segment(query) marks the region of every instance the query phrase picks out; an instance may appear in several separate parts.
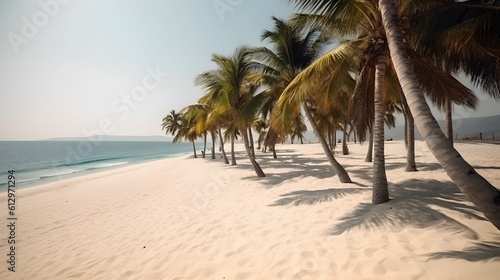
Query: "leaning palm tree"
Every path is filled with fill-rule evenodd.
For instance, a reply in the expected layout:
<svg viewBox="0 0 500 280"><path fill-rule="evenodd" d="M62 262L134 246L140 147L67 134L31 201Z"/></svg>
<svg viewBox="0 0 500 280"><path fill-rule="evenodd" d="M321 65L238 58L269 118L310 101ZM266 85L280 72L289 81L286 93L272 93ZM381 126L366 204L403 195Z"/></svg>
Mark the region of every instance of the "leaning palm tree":
<svg viewBox="0 0 500 280"><path fill-rule="evenodd" d="M434 31L421 38L410 33L410 41L417 51L433 58L435 63L452 73L463 72L469 77L472 84L480 87L487 93L498 100L500 100L500 54L500 36L498 30L500 23L500 1L470 0L466 1L459 1L455 3L446 1L434 1L429 3L422 14L411 17L409 25L419 33L433 25ZM445 112L446 126L446 134L449 140L453 143L452 109L454 103L450 99L441 108Z"/></svg>
<svg viewBox="0 0 500 280"><path fill-rule="evenodd" d="M276 104L283 98L282 94L285 89L303 69L309 65L319 56L328 40L315 29L309 29L274 18L273 19L275 23L274 30L267 30L262 34L261 38L270 42L272 46L271 48L261 48L254 51L255 58L259 63L259 71L264 75L263 79L269 87L266 94L270 97L268 101L271 105L264 106L269 109L272 120L269 130L277 133L290 131L290 129L283 126L291 123L299 117L301 102L306 116L306 117L311 124L314 132L321 144L324 151L340 181L348 184L351 180L344 168L337 162L318 127L314 123L312 111L311 113L312 100L307 101L305 97L298 102L282 102L280 106ZM283 107L292 104L296 107L288 109Z"/></svg>
<svg viewBox="0 0 500 280"><path fill-rule="evenodd" d="M370 126L374 141L373 180L373 190L372 201L376 204L388 201L387 179L385 173L384 142L384 121L386 110L385 96L388 91L397 92L398 85L391 84L388 75L394 70L390 60L386 39L378 7L376 1L353 1L349 0L337 1L319 0L315 1L303 0L289 0L305 11L313 13L312 15L304 15L297 17L297 21L302 22L307 21L314 26L320 26L339 36L349 38L336 49L342 49L325 54L313 67L309 67L299 78L302 82L307 78L314 78L307 84L316 84L335 79L333 72L340 68L339 60L350 60L351 69L343 71L352 71L353 65L358 64L355 70L357 83L354 95L367 94L367 86L373 94L373 117L363 117L368 121L364 128L356 127L361 138ZM415 59L417 56L415 52L410 52L415 63L420 83L429 95L435 94L444 88L446 92L454 92L453 98L459 99L469 92L467 88L456 82L444 71L438 67L430 67L425 59ZM401 14L407 14L406 9L416 8L415 5L401 5ZM342 55L341 51L349 51ZM406 31L411 34L411 29ZM410 51L410 46L406 46ZM353 47L357 51L352 51Z"/></svg>
<svg viewBox="0 0 500 280"><path fill-rule="evenodd" d="M268 123L267 119L263 117L259 117L254 120L251 125L253 129L257 132L258 136L257 143L257 150L261 150L262 146L262 145L267 134Z"/></svg>
<svg viewBox="0 0 500 280"><path fill-rule="evenodd" d="M211 137L211 141L212 145L211 150L211 158L215 160L215 148L216 138L215 140L216 132L216 126L210 117L210 115L213 110L213 108L207 104L197 103L188 106L181 110L186 117L194 119L196 124L196 130L199 135L203 135L204 143L204 147L203 158L205 158L206 145L207 141L207 133L209 133Z"/></svg>
<svg viewBox="0 0 500 280"><path fill-rule="evenodd" d="M191 116L187 116L181 112L176 112L175 110L171 110L169 114L162 120L162 130L165 130L167 134L174 136L173 143L176 143L184 139L189 141L192 143L193 149L194 157L197 158L196 149L194 141L198 136L196 129L196 120Z"/></svg>
<svg viewBox="0 0 500 280"><path fill-rule="evenodd" d="M374 145L372 202L376 204L385 202L389 200L387 180L385 169L384 144L384 126L385 104L384 99L385 75L387 67L388 55L387 46L383 37L378 31L381 27L381 23L378 19L378 11L371 1L309 1L289 0L307 12L318 13L317 15L301 17L313 21L313 25L319 25L338 36L358 37L354 40L346 41L334 50L324 55L322 59L311 65L308 69L316 68L305 73L296 81L304 82L306 76L315 76L315 84L322 80L321 84L325 84L325 79L321 77L330 72L329 78L334 78L330 71L337 72L337 79L346 80L346 76L353 72L365 79L362 75L373 75L373 90L374 106L373 129ZM342 60L341 64L333 64L334 60ZM329 81L328 84L339 85L337 82ZM367 128L357 130L364 134ZM326 72L318 71L321 67ZM362 64L358 71L356 66ZM333 67L338 69L329 69ZM362 72L363 68L367 70Z"/></svg>
<svg viewBox="0 0 500 280"><path fill-rule="evenodd" d="M181 119L181 114L175 111L176 110L171 110L169 114L163 118L161 126L163 131L164 129L167 134L174 134L179 130L181 123L180 125Z"/></svg>
<svg viewBox="0 0 500 280"><path fill-rule="evenodd" d="M424 53L448 71L455 73L462 72L467 75L472 84L479 87L495 99L500 100L500 50L500 34L497 29L500 24L500 0L443 1L426 1L422 8L422 12L411 16L408 25L420 35L432 26L434 32L427 32L425 37L410 33L405 35L419 53Z"/></svg>
<svg viewBox="0 0 500 280"><path fill-rule="evenodd" d="M403 40L403 35L398 16L395 0L380 0L379 5L385 31L387 35L388 45L395 68L409 106L414 116L416 124L428 146L446 172L453 181L475 206L500 230L500 191L491 184L474 170L453 147L450 141L448 141L431 112L425 100L413 68L413 64L409 57L407 49ZM487 28L491 22L487 22L486 24Z"/></svg>
<svg viewBox="0 0 500 280"><path fill-rule="evenodd" d="M196 130L196 121L193 117L184 115L185 114L177 113L173 110L172 110L169 116L164 118L164 122L162 126L164 130L168 130L174 137L173 139L173 143L177 143L183 140L187 140L192 143L194 158L197 158L196 149L194 141L196 140L199 135Z"/></svg>
<svg viewBox="0 0 500 280"><path fill-rule="evenodd" d="M226 132L228 132L231 138L232 161L235 165L234 148L234 140L238 132L242 135L244 145L249 159L258 177L264 177L265 175L260 166L256 161L252 154L249 141L248 130L251 124L261 107L266 97L262 94L254 95L258 86L254 82L252 68L252 63L249 56L250 52L248 48L244 47L236 48L236 50L232 56L225 56L214 54L212 60L217 65L217 69L212 72L205 73L200 76L212 75L216 76L217 91L213 95L214 110L227 117L227 125Z"/></svg>
<svg viewBox="0 0 500 280"><path fill-rule="evenodd" d="M228 118L227 113L220 110L216 110L216 101L220 98L222 87L222 81L218 71L211 70L199 75L195 78L195 84L202 87L206 91L205 95L200 98L198 102L201 104L205 104L211 108L209 115L207 117L207 122L210 126L217 130L217 134L219 135L220 146L223 158L225 163L230 164L225 151L223 134L222 129L227 128ZM232 149L232 160L235 166L234 152Z"/></svg>
<svg viewBox="0 0 500 280"><path fill-rule="evenodd" d="M292 128L290 132L290 138L292 145L295 139L300 140L300 144L303 144L304 138L304 134L307 130L307 126L304 122L302 115L298 115L296 119L292 122Z"/></svg>

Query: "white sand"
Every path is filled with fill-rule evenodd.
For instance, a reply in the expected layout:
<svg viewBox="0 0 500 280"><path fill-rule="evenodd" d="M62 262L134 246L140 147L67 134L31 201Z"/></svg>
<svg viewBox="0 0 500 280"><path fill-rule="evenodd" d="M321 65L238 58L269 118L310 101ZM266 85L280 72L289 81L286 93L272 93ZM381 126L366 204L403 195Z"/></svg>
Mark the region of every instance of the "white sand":
<svg viewBox="0 0 500 280"><path fill-rule="evenodd" d="M405 151L402 142L388 142L386 146L388 178L393 201L377 206L371 205L371 164L363 162L367 145L350 144L351 155L337 155L339 162L345 166L356 184L341 184L334 178L318 144L279 146L278 160L258 152L258 159L268 177L259 180L240 152L237 167L226 166L220 160L181 158L170 159L131 166L23 190L18 193L17 264L15 274L6 270L7 234L5 225L0 230L1 258L0 279L260 279L500 279L500 233L467 201L438 165L423 142L417 142L417 160L420 173L404 173ZM476 144L456 144L457 148L470 163L495 186L500 186L500 145ZM0 218L5 224L7 215L5 194L0 199Z"/></svg>

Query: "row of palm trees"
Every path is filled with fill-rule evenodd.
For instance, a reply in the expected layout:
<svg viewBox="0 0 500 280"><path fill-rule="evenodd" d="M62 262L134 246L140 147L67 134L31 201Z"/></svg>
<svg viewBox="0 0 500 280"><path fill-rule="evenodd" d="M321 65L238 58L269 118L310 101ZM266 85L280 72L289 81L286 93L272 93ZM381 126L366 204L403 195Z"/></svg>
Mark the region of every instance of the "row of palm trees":
<svg viewBox="0 0 500 280"><path fill-rule="evenodd" d="M231 144L231 164L235 166L234 143L238 136L242 138L248 157L258 177L266 176L256 160L252 128L259 133L258 145L270 148L276 158L275 145L288 137L301 139L306 129L304 117L308 120L340 182L351 183L350 176L334 156L337 129L342 130L344 141L353 130L361 141L368 140L370 144L366 161L373 161L373 189L372 202L377 204L389 201L384 152L384 126L394 124L394 112L402 112L405 117L405 137L407 145L407 171L416 171L413 128L415 123L431 150L450 177L464 193L496 227L500 229L500 192L473 169L453 147L451 125L446 138L431 113L424 96L444 111L451 112L452 104L475 108L478 100L471 91L454 78L453 73L462 72L469 76L472 82L496 98L500 98L500 35L496 29L500 24L500 0L474 0L453 2L442 0L415 0L409 1L375 0L288 0L301 11L286 22L273 17L274 27L262 33L262 39L270 46L257 48L238 47L232 56L212 55L216 67L197 76L195 83L206 91L197 104L186 107L179 113L172 111L163 121L163 129L175 135L174 142L183 139L193 141L200 135L206 144L207 133L212 137L212 158L215 158L215 139L218 134L224 161L229 164L224 148L225 141ZM348 153L347 144L343 144L343 154Z"/></svg>

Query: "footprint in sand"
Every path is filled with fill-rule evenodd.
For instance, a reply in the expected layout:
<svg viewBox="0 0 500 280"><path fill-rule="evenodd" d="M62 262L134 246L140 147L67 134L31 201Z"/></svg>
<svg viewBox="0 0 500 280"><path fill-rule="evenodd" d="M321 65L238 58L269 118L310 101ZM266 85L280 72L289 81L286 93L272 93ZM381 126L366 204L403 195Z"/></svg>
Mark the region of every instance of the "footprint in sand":
<svg viewBox="0 0 500 280"><path fill-rule="evenodd" d="M307 250L303 250L299 252L294 252L282 260L274 264L274 267L279 266L284 267L274 276L278 279L290 280L295 279L315 279L326 270L331 271L331 276L335 277L335 264L332 257L328 252L328 243L326 242L317 242L312 246L307 247L303 245L303 248L307 248Z"/></svg>

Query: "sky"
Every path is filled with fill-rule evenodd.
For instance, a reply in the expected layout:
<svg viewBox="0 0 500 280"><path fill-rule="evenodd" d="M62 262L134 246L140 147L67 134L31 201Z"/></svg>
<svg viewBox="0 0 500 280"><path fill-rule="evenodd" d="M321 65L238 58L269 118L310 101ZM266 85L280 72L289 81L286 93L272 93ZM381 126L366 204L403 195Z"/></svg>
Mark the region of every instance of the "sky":
<svg viewBox="0 0 500 280"><path fill-rule="evenodd" d="M263 30L272 28L272 15L286 20L295 10L284 0L189 0L182 1L161 0L35 0L0 1L0 140L37 140L59 137L83 137L93 134L147 136L165 134L161 129L161 120L172 109L178 110L197 101L204 91L194 85L194 79L197 75L214 67L210 59L213 52L229 56L240 45L263 46L260 37ZM456 117L475 117L497 115L500 104L479 92L480 108L477 112L455 109Z"/></svg>

